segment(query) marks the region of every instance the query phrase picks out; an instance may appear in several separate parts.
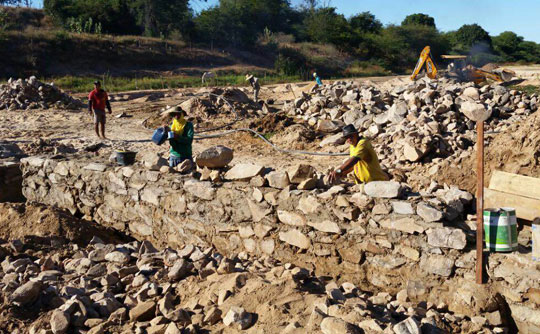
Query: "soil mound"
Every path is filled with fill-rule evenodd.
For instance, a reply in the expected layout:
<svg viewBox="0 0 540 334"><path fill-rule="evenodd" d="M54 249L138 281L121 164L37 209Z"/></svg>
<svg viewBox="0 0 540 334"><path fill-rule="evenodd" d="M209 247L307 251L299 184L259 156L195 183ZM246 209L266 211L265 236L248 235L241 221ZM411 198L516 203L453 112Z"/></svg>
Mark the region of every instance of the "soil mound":
<svg viewBox="0 0 540 334"><path fill-rule="evenodd" d="M524 122L517 122L508 127L506 130L496 135L491 142L485 149L485 178L487 185L493 171L497 170L535 177L540 177L540 113L537 111L526 119ZM457 165L447 161L443 162L440 167L439 172L432 176L437 182L455 185L462 189L472 192L476 189L476 154L472 154ZM426 176L426 168L414 170L409 178L423 179L427 182L430 182Z"/></svg>
<svg viewBox="0 0 540 334"><path fill-rule="evenodd" d="M284 131L288 127L294 123L293 119L281 113L272 113L264 116L249 123L249 128L254 130L263 134L274 133Z"/></svg>
<svg viewBox="0 0 540 334"><path fill-rule="evenodd" d="M53 238L57 237L83 245L88 244L93 237L96 236L105 241L114 242L125 239L116 232L107 229L92 222L79 219L64 211L58 209L37 204L0 203L0 238L9 240L16 239L21 239L30 237L47 238Z"/></svg>

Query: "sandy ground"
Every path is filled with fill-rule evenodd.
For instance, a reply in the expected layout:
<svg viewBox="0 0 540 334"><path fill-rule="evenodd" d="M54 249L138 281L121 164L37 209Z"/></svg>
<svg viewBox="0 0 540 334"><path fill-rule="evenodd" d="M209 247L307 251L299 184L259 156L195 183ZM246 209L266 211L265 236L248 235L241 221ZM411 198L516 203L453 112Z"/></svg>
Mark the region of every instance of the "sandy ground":
<svg viewBox="0 0 540 334"><path fill-rule="evenodd" d="M77 150L93 144L101 143L105 144L105 149L100 150L100 155L109 155L115 150L133 150L138 152L149 151L167 152L169 148L167 144L158 147L150 141L153 130L146 128L143 124L146 119L153 118L165 107L182 103L188 99L187 95L199 92L199 87L165 91L144 91L113 93L113 115L107 115L107 140L98 139L94 132L92 116L84 109L77 111L47 110L15 111L0 111L0 140L18 144L28 154L40 154L40 148L31 150L27 149L40 139L59 145L73 145ZM278 169L301 163L311 164L319 171L323 172L329 168L340 164L345 157L332 157L284 154L276 151L259 139L248 133L237 133L217 138L195 140L193 146L194 156L205 149L218 144L228 146L236 152L233 163L250 162ZM260 95L261 99L291 100L309 90L312 85L311 81L301 83L263 86ZM327 151L331 149L321 149L317 146L318 141L302 143L289 142L283 139L283 130L276 127L275 131L269 130L273 135L270 139L284 149L300 149L316 152ZM223 124L234 120L232 113L214 115L211 119L204 120L206 125L211 127L215 124ZM405 82L409 80L405 75L397 77L380 77L355 79L359 81L383 83L391 80ZM540 66L511 67L524 76L540 74ZM250 123L258 121L258 116L252 116L223 130L249 127ZM347 152L347 147L332 148L333 152ZM158 93L165 94L165 97L155 99L150 97ZM121 113L126 113L129 117L116 118ZM84 99L85 94L81 94L77 97ZM251 91L245 90L250 97Z"/></svg>
<svg viewBox="0 0 540 334"><path fill-rule="evenodd" d="M95 134L93 126L93 118L85 108L79 111L50 110L4 111L0 112L0 140L18 144L25 151L25 147L40 139L51 142L55 145L72 145L77 149L102 142L108 149L102 154L110 154L114 150L156 151L167 152L168 145L157 146L150 141L153 130L144 127L143 122L148 118L154 117L163 108L184 102L188 97L178 95L194 93L200 90L188 88L171 91L149 91L127 92L112 94L113 98L130 96L127 101L111 102L113 111L112 115L107 114L106 133L108 140L99 139ZM308 163L320 170L339 164L343 159L339 157L326 157L284 154L276 151L259 139L247 133L237 133L218 138L195 140L193 146L194 155L213 145L225 145L235 150L235 159L233 163L246 162L253 162L270 167L285 167L300 163ZM263 86L260 95L260 99L290 100L312 87L310 82L292 84L290 89L286 84ZM171 96L162 98L146 103L144 98L157 92L164 92ZM232 121L233 117L231 114L215 116L216 125ZM246 127L257 118L252 117L235 124L231 128ZM360 78L361 81L383 82L396 77ZM313 151L320 151L316 144L299 147L303 149ZM126 113L129 117L116 118L121 113ZM300 148L293 144L293 146L284 148ZM84 94L79 94L78 98L84 98Z"/></svg>

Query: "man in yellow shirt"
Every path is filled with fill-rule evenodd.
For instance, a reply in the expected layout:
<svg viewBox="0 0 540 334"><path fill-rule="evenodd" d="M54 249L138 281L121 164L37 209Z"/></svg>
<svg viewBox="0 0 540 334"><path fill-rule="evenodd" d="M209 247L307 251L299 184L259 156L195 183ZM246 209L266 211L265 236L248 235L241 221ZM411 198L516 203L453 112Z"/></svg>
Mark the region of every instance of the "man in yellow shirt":
<svg viewBox="0 0 540 334"><path fill-rule="evenodd" d="M350 144L350 158L341 166L330 174L329 178L331 183L353 171L356 184L357 183L367 183L373 181L388 181L388 176L381 168L376 154L369 140L360 136L358 132L351 123L343 128L343 137L345 137L348 144Z"/></svg>

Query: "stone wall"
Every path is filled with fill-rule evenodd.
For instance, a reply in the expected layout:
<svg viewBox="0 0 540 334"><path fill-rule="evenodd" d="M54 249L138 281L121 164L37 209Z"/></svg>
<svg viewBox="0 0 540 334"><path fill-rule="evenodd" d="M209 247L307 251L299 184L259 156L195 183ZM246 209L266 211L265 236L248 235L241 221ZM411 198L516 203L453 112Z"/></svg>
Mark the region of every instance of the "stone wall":
<svg viewBox="0 0 540 334"><path fill-rule="evenodd" d="M9 162L0 163L0 202L22 202L25 200L22 194L22 172L20 169L19 163Z"/></svg>
<svg viewBox="0 0 540 334"><path fill-rule="evenodd" d="M298 190L306 187L289 183L294 177L283 172L272 172L263 177L264 168L257 166L236 166L224 175L224 179L237 179L214 184L178 174L162 173L138 167L119 167L101 163L77 161L61 161L31 156L21 161L24 178L23 193L28 200L55 206L79 213L102 224L128 233L140 239L148 239L159 245L177 248L186 244L211 245L225 254L244 252L257 255L268 255L283 261L314 268L319 275L329 275L352 281L367 289L397 292L405 289L410 300L421 298L437 304L446 303L450 311L471 316L482 314L487 321L495 323L500 320L493 297L495 292L500 292L510 304L513 316L524 333L540 333L540 274L538 263L531 260L530 255L512 254L490 254L488 261L489 284L481 286L475 284L474 224L463 220L465 209L471 205L472 196L455 188L433 186L423 192L415 193L407 189L406 185L395 182L373 182L363 188L359 186L335 186L328 189Z"/></svg>

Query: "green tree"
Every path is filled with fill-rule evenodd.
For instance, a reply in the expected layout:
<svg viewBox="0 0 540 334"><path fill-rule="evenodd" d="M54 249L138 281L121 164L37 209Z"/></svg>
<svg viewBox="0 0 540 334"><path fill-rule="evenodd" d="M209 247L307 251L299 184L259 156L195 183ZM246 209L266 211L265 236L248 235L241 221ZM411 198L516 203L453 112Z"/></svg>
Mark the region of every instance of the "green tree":
<svg viewBox="0 0 540 334"><path fill-rule="evenodd" d="M492 38L492 42L494 50L503 57L505 61L513 61L517 60L516 55L519 49L520 43L522 43L524 39L513 32L506 31Z"/></svg>
<svg viewBox="0 0 540 334"><path fill-rule="evenodd" d="M44 8L47 14L50 15L57 24L66 27L73 22L87 22L91 19L96 25L100 25L103 32L115 34L139 34L142 30L137 26L133 10L129 8L127 0L44 0Z"/></svg>
<svg viewBox="0 0 540 334"><path fill-rule="evenodd" d="M435 28L436 27L434 18L428 15L420 13L415 13L417 14L412 14L407 16L402 22L401 24L402 26L409 25L421 25Z"/></svg>
<svg viewBox="0 0 540 334"><path fill-rule="evenodd" d="M197 36L203 41L207 42L213 41L221 45L239 46L250 47L254 46L258 36L263 33L266 29L273 32L284 32L291 29L292 25L289 16L292 12L289 1L287 0L220 0L219 5L203 11L195 18L195 24Z"/></svg>
<svg viewBox="0 0 540 334"><path fill-rule="evenodd" d="M343 15L336 13L335 8L331 7L326 7L317 9L312 13L309 14L304 21L305 32L308 39L314 42L321 43L331 43L342 49L350 45L353 38L352 30L348 22Z"/></svg>
<svg viewBox="0 0 540 334"><path fill-rule="evenodd" d="M473 46L477 44L483 44L491 48L491 38L487 32L482 27L477 24L471 24L469 25L464 25L457 30L455 37L457 42L462 48L467 50Z"/></svg>
<svg viewBox="0 0 540 334"><path fill-rule="evenodd" d="M144 34L148 36L168 36L172 31L176 30L180 31L185 29L191 19L192 15L188 5L188 0L136 0L130 2L130 7L135 15L136 21L139 26L143 28Z"/></svg>
<svg viewBox="0 0 540 334"><path fill-rule="evenodd" d="M350 18L349 21L351 28L359 32L366 33L378 33L382 28L382 24L374 15L367 11L355 15Z"/></svg>
<svg viewBox="0 0 540 334"><path fill-rule="evenodd" d="M370 56L379 61L386 68L396 72L411 72L423 48L427 45L431 46L432 53L437 63L439 55L447 53L450 48L450 44L447 38L438 32L435 28L421 25L407 25L403 26L389 26L373 39L373 52Z"/></svg>
<svg viewBox="0 0 540 334"><path fill-rule="evenodd" d="M534 42L530 41L523 41L518 44L518 49L514 55L515 59L519 61L531 62L536 63L540 62L540 45Z"/></svg>
<svg viewBox="0 0 540 334"><path fill-rule="evenodd" d="M225 23L224 18L221 13L218 7L214 7L203 11L195 18L195 23L196 37L198 41L203 42L209 43L212 49L213 49L215 41L222 41L224 38L223 34Z"/></svg>

